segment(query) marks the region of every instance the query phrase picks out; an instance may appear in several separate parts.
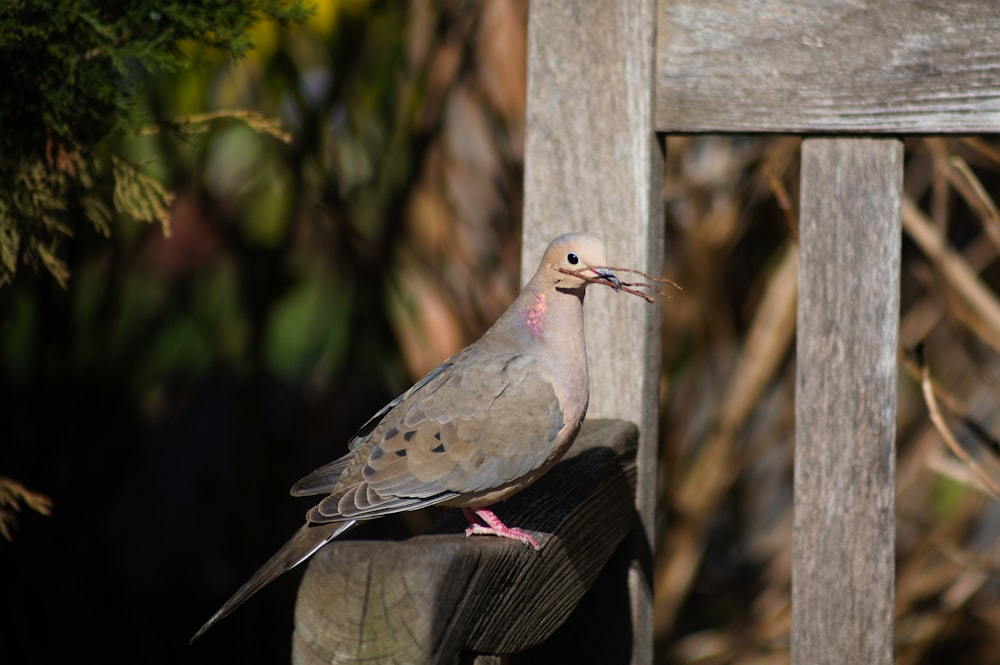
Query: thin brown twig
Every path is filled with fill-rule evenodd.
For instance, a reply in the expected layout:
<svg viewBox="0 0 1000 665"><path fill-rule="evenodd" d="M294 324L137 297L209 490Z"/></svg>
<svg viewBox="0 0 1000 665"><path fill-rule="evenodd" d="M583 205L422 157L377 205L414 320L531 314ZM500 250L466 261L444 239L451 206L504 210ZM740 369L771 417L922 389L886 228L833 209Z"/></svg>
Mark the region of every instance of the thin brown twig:
<svg viewBox="0 0 1000 665"><path fill-rule="evenodd" d="M949 181L971 208L976 211L977 215L981 220L986 233L996 246L1000 248L1000 212L996 204L987 192L982 183L969 166L966 161L958 157L952 157L949 161L950 168L947 175Z"/></svg>
<svg viewBox="0 0 1000 665"><path fill-rule="evenodd" d="M606 270L612 272L620 272L636 274L655 282L672 286L679 290L683 290L680 286L666 278L657 278L638 270L628 268L608 266L587 266L573 270L559 266L552 266L560 272L577 277L591 283L599 283L642 298L648 302L655 302L655 297L631 287L646 288L664 297L670 297L667 293L652 284L641 282L626 282L619 280L614 284L601 276L587 273L599 270Z"/></svg>
<svg viewBox="0 0 1000 665"><path fill-rule="evenodd" d="M947 245L935 230L932 223L913 201L904 195L902 205L902 222L905 233L916 243L932 262L946 285L953 289L982 323L985 328L975 331L977 335L988 334L981 339L995 348L1000 349L1000 302L995 293L984 284L977 273L971 268L961 255Z"/></svg>
<svg viewBox="0 0 1000 665"><path fill-rule="evenodd" d="M652 281L663 284L667 284L679 290L684 290L680 286L668 278L662 277L655 277L644 272L637 270L623 267L607 266L588 266L589 268L599 270L608 270L614 272L623 272L640 275L641 276Z"/></svg>
<svg viewBox="0 0 1000 665"><path fill-rule="evenodd" d="M949 392L942 384L932 381L935 396L939 403L940 407L954 419L960 421L981 444L989 452L1000 458L1000 441L964 407L960 399ZM916 349L901 349L899 355L901 366L915 381L920 381L922 368L920 357Z"/></svg>
<svg viewBox="0 0 1000 665"><path fill-rule="evenodd" d="M980 138L972 137L967 137L959 140L979 155L984 157L996 166L1000 167L1000 151L998 151L992 146Z"/></svg>
<svg viewBox="0 0 1000 665"><path fill-rule="evenodd" d="M969 469L986 490L996 498L1000 499L1000 487L967 452L957 441L954 437L943 418L937 403L933 384L930 377L929 366L925 359L921 358L920 363L921 388L931 421L949 448Z"/></svg>
<svg viewBox="0 0 1000 665"><path fill-rule="evenodd" d="M628 283L623 283L619 280L612 282L606 278L596 274L586 274L590 268L584 268L577 270L572 270L557 266L552 266L558 271L578 278L590 283L601 284L608 286L617 291L623 291L630 294L638 296L651 303L655 301L653 297L647 294L629 287L635 285ZM662 295L666 295L654 288L653 290Z"/></svg>

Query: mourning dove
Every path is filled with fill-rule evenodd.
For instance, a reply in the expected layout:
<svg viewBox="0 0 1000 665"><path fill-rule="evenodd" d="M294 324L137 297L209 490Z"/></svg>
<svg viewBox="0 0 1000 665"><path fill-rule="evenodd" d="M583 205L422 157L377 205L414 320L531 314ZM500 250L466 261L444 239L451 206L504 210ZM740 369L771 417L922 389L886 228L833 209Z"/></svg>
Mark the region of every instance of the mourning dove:
<svg viewBox="0 0 1000 665"><path fill-rule="evenodd" d="M310 473L290 489L293 496L327 495L306 513L306 524L229 599L193 637L193 641L274 578L302 562L358 522L389 514L437 505L462 507L471 524L465 535L487 534L514 539L538 549L537 539L525 531L505 525L487 507L513 495L538 479L564 455L578 432L588 407L589 387L582 309L587 284L596 282L622 289L619 279L607 269L603 242L588 233L570 233L557 238L548 245L537 271L510 307L478 341L455 354L378 412L354 436L347 455Z"/></svg>

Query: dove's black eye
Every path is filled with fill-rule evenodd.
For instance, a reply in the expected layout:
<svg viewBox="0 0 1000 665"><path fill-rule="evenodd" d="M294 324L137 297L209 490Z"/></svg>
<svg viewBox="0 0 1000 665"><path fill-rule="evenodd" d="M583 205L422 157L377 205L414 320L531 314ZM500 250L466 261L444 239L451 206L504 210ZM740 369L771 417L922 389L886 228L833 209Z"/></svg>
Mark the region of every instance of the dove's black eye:
<svg viewBox="0 0 1000 665"><path fill-rule="evenodd" d="M579 262L579 257L574 253L569 253L566 258L569 264L573 265L577 265Z"/></svg>

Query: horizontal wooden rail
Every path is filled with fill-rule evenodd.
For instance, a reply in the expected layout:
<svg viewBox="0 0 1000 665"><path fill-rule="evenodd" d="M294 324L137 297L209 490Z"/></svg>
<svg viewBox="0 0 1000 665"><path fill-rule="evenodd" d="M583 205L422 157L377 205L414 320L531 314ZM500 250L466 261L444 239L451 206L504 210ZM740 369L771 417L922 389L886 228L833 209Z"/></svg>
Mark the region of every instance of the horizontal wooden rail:
<svg viewBox="0 0 1000 665"><path fill-rule="evenodd" d="M1000 4L994 0L835 0L746 2L742 0L660 0L658 10L656 96L656 129L667 132L968 133L1000 131L1000 34Z"/></svg>
<svg viewBox="0 0 1000 665"><path fill-rule="evenodd" d="M542 544L538 552L516 542L489 537L465 538L462 514L450 515L434 533L402 541L334 541L313 557L299 589L293 639L293 662L302 665L341 663L457 663L461 653L506 654L521 652L548 640L573 611L624 540L637 526L634 496L638 431L633 424L615 420L588 420L570 454L537 483L495 509L505 522L531 530Z"/></svg>

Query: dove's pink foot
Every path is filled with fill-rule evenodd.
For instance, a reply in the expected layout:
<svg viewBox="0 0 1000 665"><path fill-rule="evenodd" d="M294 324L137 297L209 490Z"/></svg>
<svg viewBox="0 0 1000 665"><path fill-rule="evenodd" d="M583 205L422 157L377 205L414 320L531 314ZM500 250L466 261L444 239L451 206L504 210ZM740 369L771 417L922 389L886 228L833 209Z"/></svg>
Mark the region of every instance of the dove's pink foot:
<svg viewBox="0 0 1000 665"><path fill-rule="evenodd" d="M536 539L524 530L507 526L493 513L487 509L477 509L463 508L464 513L470 525L465 532L465 536L480 535L491 535L516 540L533 547L536 551L540 549L540 545Z"/></svg>

